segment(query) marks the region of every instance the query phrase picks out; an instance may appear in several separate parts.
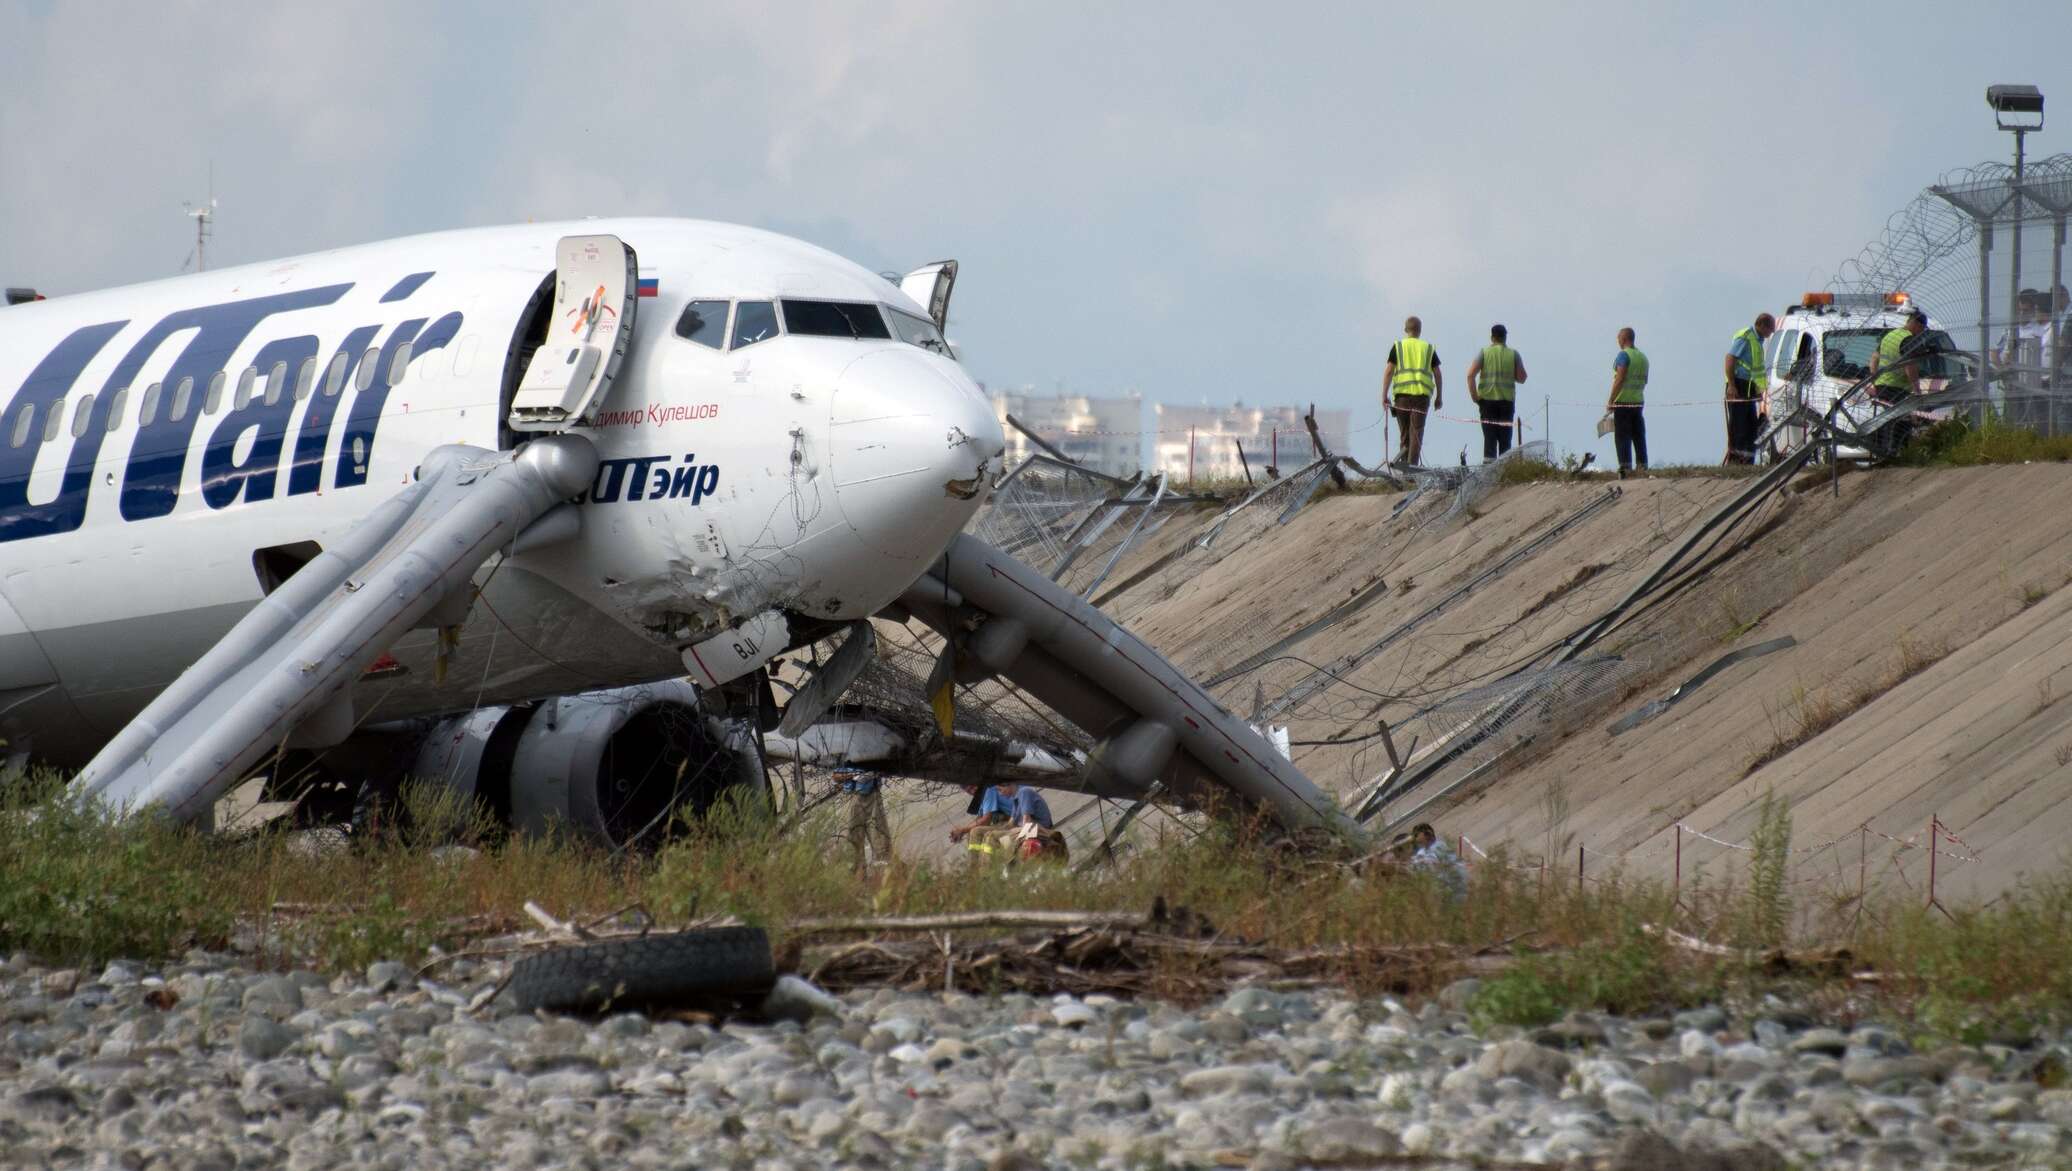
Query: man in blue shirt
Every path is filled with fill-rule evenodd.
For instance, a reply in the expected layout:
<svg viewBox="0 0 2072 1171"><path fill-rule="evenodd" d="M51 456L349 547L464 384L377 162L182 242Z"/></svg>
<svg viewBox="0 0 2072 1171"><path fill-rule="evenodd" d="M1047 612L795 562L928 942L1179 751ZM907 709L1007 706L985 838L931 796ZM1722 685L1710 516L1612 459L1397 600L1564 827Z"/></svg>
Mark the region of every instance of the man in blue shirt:
<svg viewBox="0 0 2072 1171"><path fill-rule="evenodd" d="M1032 822L1045 830L1053 827L1052 815L1039 790L1013 783L1004 783L995 788L1008 802L1009 821L1017 825L1024 825Z"/></svg>
<svg viewBox="0 0 2072 1171"><path fill-rule="evenodd" d="M977 813L975 821L953 827L949 832L949 837L952 842L962 841L968 835L1006 825L1013 820L1013 811L1009 799L1002 791L1002 787L988 786L980 794L974 786L965 786L965 791L974 798Z"/></svg>
<svg viewBox="0 0 2072 1171"><path fill-rule="evenodd" d="M1411 840L1414 849L1409 865L1412 870L1430 875L1454 902L1465 897L1467 881L1466 867L1463 859L1446 843L1438 837L1434 828L1428 823L1421 823L1414 827Z"/></svg>
<svg viewBox="0 0 2072 1171"><path fill-rule="evenodd" d="M833 777L839 789L848 795L849 809L847 836L859 867L873 861L888 863L894 858L889 823L884 803L882 777L874 772L845 764L834 770Z"/></svg>

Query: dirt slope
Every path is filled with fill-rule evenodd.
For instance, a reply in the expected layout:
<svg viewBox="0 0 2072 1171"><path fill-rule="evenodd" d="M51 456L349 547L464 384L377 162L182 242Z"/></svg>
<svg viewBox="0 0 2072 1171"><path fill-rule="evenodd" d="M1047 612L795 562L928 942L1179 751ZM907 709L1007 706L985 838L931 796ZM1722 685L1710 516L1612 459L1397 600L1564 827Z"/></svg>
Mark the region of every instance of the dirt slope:
<svg viewBox="0 0 2072 1171"><path fill-rule="evenodd" d="M1731 843L1747 841L1766 790L1792 801L1800 879L1854 887L1860 862L1874 879L1921 884L1927 855L1889 839L1921 839L1932 814L1957 836L1943 842L1938 891L1987 897L2029 873L2061 866L2072 815L2072 590L2072 468L2041 466L1860 473L1781 497L1730 534L1698 577L1622 626L1595 649L1621 656L1621 686L1424 815L1445 833L1533 860L1551 853L1570 875L1579 844L1591 869L1670 875L1681 835L1684 872L1722 873L1745 854L1668 829L1676 821ZM1370 605L1216 690L1240 714L1275 701L1322 664L1375 644L1421 614L1426 618L1280 716L1298 742L1367 735L1381 718L1399 723L1434 700L1494 680L1587 622L1628 590L1698 517L1748 484L1740 478L1681 478L1627 482L1617 497L1464 593L1458 591L1610 489L1599 481L1502 488L1457 517L1425 506L1391 517L1400 495L1328 495L1280 526L1254 524L1147 574L1214 514L1179 519L1116 569L1115 582L1143 574L1108 610L1203 679L1247 658L1383 579ZM1726 652L1789 633L1797 647L1729 668L1663 716L1614 738L1605 728ZM1296 748L1296 759L1320 783L1347 794L1388 768L1378 739Z"/></svg>

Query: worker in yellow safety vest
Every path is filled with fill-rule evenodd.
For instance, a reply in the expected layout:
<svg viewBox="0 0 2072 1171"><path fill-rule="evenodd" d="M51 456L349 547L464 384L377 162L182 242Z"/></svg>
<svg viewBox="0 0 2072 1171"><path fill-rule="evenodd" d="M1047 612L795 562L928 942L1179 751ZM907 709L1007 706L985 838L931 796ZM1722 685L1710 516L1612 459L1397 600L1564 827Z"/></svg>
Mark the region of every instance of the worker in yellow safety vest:
<svg viewBox="0 0 2072 1171"><path fill-rule="evenodd" d="M1646 471L1648 466L1644 417L1644 391L1648 381L1649 364L1646 355L1635 347L1636 333L1631 327L1624 327L1616 334L1619 351L1614 360L1614 372L1607 407L1613 422L1619 477L1624 480L1633 470Z"/></svg>
<svg viewBox="0 0 2072 1171"><path fill-rule="evenodd" d="M1919 378L1919 361L1903 360L1903 349L1926 329L1927 320L1924 311L1916 309L1909 313L1904 324L1885 333L1881 338L1870 364L1870 371L1874 375L1873 392L1879 399L1894 400L1914 392Z"/></svg>
<svg viewBox="0 0 2072 1171"><path fill-rule="evenodd" d="M1724 361L1727 450L1724 462L1728 464L1752 464L1755 459L1755 447L1767 386L1766 359L1763 342L1775 332L1775 319L1767 312L1756 317L1752 326L1739 331L1734 335Z"/></svg>
<svg viewBox="0 0 2072 1171"><path fill-rule="evenodd" d="M1507 327L1496 323L1490 330L1491 344L1483 348L1468 368L1467 381L1471 398L1477 405L1483 433L1485 461L1494 459L1511 449L1515 436L1515 387L1527 381L1527 372L1519 354L1507 345Z"/></svg>
<svg viewBox="0 0 2072 1171"><path fill-rule="evenodd" d="M1440 361L1431 345L1421 339L1421 320L1411 315L1404 323L1405 334L1390 350L1384 372L1385 401L1397 421L1400 435L1397 463L1412 467L1421 463L1421 444L1428 414L1443 405Z"/></svg>

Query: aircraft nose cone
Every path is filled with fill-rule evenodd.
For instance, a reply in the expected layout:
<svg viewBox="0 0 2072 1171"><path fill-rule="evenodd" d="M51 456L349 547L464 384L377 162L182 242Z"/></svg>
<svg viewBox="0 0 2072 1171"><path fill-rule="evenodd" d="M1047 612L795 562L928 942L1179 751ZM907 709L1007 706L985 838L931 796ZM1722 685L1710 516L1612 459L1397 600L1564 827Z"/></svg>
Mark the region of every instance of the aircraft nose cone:
<svg viewBox="0 0 2072 1171"><path fill-rule="evenodd" d="M1006 441L990 404L961 370L945 370L942 360L920 351L904 349L879 351L856 359L838 377L830 413L829 448L836 500L848 524L867 548L896 559L919 561L934 557L977 510L990 478L998 472Z"/></svg>

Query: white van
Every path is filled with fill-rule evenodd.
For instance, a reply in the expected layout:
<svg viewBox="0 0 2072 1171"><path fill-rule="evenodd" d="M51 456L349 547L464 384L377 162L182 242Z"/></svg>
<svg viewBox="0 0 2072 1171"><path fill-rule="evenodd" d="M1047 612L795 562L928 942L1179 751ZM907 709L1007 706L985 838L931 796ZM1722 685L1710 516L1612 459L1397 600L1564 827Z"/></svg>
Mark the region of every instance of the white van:
<svg viewBox="0 0 2072 1171"><path fill-rule="evenodd" d="M1911 306L1907 293L1859 294L1808 292L1778 319L1777 330L1764 346L1769 375L1766 402L1768 420L1782 420L1802 404L1818 414L1826 414L1838 397L1870 373L1870 361L1886 332L1904 325ZM1806 427L1785 425L1771 434L1764 453L1772 461L1804 440ZM1867 394L1860 394L1843 409L1850 421L1861 425L1878 412L1880 405ZM1922 366L1922 389L1939 389L1947 385L1948 373L1941 362L1931 357ZM1922 345L1949 352L1957 348L1931 316ZM1868 452L1845 446L1836 454L1860 459Z"/></svg>

